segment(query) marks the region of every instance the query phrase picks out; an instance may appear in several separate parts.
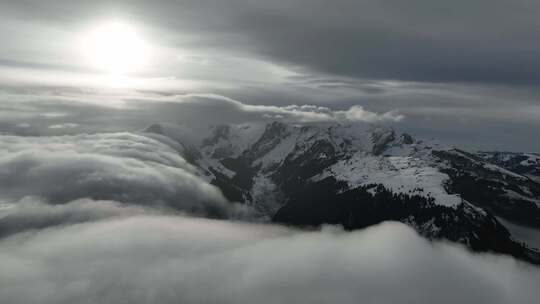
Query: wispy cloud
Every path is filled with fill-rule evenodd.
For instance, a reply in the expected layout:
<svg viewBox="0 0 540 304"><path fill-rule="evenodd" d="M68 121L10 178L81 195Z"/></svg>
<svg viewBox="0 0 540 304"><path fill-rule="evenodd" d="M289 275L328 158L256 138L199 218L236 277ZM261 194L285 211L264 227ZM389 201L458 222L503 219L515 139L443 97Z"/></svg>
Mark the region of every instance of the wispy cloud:
<svg viewBox="0 0 540 304"><path fill-rule="evenodd" d="M185 103L200 103L206 106L216 105L216 107L225 106L234 111L254 114L258 114L260 118L284 119L290 121L308 122L327 121L343 121L368 122L372 123L377 122L400 122L405 117L395 110L382 113L371 112L358 105L353 106L346 110L333 110L328 107L312 105L289 105L285 106L263 105L254 105L248 104L223 96L212 94L187 94L163 98L162 101Z"/></svg>

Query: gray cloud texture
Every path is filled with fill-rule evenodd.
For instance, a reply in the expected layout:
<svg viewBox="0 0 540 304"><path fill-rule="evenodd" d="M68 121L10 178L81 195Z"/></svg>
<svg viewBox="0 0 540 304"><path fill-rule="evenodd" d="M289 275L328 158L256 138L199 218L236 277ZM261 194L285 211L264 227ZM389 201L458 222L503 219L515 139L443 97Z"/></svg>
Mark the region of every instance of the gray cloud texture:
<svg viewBox="0 0 540 304"><path fill-rule="evenodd" d="M206 128L209 124L255 122L266 122L274 120L299 121L320 120L346 120L346 116L365 105L358 119L378 123L391 124L398 130L412 134L419 138L436 138L447 143L468 149L526 151L539 151L540 142L530 140L540 126L539 120L540 108L537 101L540 96L540 90L530 91L515 88L511 90L502 88L494 91L475 86L458 86L407 84L390 83L384 86L384 93L368 96L340 99L338 92L333 103L321 103L319 94L314 100L310 96L289 100L282 96L273 98L275 92L260 92L269 95L264 105L252 102L261 100L257 97L234 99L222 95L202 93L182 94L159 94L151 92L123 91L113 93L100 91L59 93L51 88L37 93L25 92L0 95L0 133L20 135L50 135L73 134L84 132L111 132L140 130L156 122L180 123L189 126L198 125ZM79 125L74 128L48 128L49 126L70 124L75 122ZM486 97L491 106L486 109ZM298 106L289 105L294 101Z"/></svg>
<svg viewBox="0 0 540 304"><path fill-rule="evenodd" d="M191 218L164 216L134 216L129 218L113 219L17 235L0 241L0 298L6 303L177 303L450 303L536 303L539 295L537 283L540 279L540 270L507 257L472 254L461 248L443 243L429 243L403 224L387 223L361 231L346 233L330 227L314 232L301 232L277 226L262 226Z"/></svg>
<svg viewBox="0 0 540 304"><path fill-rule="evenodd" d="M54 24L76 24L93 16L118 15L151 25L157 30L166 31L169 45L199 49L212 49L257 57L337 75L345 75L357 78L405 80L439 82L537 83L540 75L540 45L536 38L538 34L540 5L535 1L524 0L468 1L437 2L422 0L404 2L397 0L342 0L330 2L322 0L298 0L282 2L235 0L225 2L216 0L178 1L166 0L150 2L144 1L95 1L83 4L65 0L43 1L17 1L4 2L4 11L15 17L34 17L35 11L39 11L38 19Z"/></svg>
<svg viewBox="0 0 540 304"><path fill-rule="evenodd" d="M187 94L170 97L159 98L158 101L175 103L179 104L178 109L179 112L186 110L190 111L204 109L207 115L219 115L213 122L219 122L219 116L224 121L228 121L227 117L232 120L236 116L243 116L245 120L264 120L264 118L272 120L285 120L295 122L347 121L375 123L384 122L399 122L405 117L396 111L390 111L383 113L377 113L365 110L362 106L355 105L346 110L333 110L327 107L312 105L289 105L285 106L263 105L254 105L248 104L223 96L212 94Z"/></svg>
<svg viewBox="0 0 540 304"><path fill-rule="evenodd" d="M76 134L80 132L105 132L143 129L149 125L158 122L181 123L191 128L206 130L209 125L228 123L261 122L269 122L277 120L292 122L358 122L391 124L403 121L407 118L397 110L375 112L358 105L353 105L340 110L333 109L329 107L310 104L298 105L258 105L240 101L220 95L204 93L165 96L157 94L134 92L130 94L119 94L113 97L103 94L73 95L69 102L53 97L56 103L42 100L38 97L30 96L23 100L4 98L6 108L10 108L10 114L0 127L6 134L21 135L47 135ZM21 123L21 121L30 121L34 123ZM77 126L72 122L77 121Z"/></svg>
<svg viewBox="0 0 540 304"><path fill-rule="evenodd" d="M159 209L152 209L134 205L128 205L113 201L97 201L89 199L81 199L62 204L56 204L52 205L36 197L25 197L19 201L12 203L6 203L0 204L0 238L21 232L35 230L43 229L56 226L70 225L78 223L96 221L113 217L124 217L136 215L159 213Z"/></svg>
<svg viewBox="0 0 540 304"><path fill-rule="evenodd" d="M242 208L226 201L219 190L197 176L193 167L180 156L180 151L156 140L140 135L128 133L92 134L83 134L72 136L40 137L0 136L0 199L9 203L21 200L27 196L36 196L50 204L60 204L83 198L89 198L97 200L112 200L132 204L168 208L193 214L215 217L229 217L242 216Z"/></svg>

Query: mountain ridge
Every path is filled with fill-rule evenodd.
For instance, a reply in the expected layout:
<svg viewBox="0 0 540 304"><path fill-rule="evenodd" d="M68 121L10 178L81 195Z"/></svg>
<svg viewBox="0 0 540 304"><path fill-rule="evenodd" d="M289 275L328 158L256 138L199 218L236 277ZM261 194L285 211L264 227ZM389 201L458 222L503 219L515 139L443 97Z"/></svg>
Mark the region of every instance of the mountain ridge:
<svg viewBox="0 0 540 304"><path fill-rule="evenodd" d="M315 226L325 224L338 224L347 229L359 229L387 220L401 221L413 227L427 238L448 240L460 243L474 250L505 253L540 264L540 254L518 240L494 216L501 217L519 225L540 228L540 183L526 175L514 172L491 161L485 152L473 153L433 141L418 140L406 133L399 133L392 128L363 123L328 123L294 124L274 121L265 125L251 124L213 126L198 142L185 139L180 127L170 124L158 124L148 127L144 132L163 135L174 140L182 145L181 153L198 169L201 176L220 189L227 198L253 207L260 219L298 226Z"/></svg>

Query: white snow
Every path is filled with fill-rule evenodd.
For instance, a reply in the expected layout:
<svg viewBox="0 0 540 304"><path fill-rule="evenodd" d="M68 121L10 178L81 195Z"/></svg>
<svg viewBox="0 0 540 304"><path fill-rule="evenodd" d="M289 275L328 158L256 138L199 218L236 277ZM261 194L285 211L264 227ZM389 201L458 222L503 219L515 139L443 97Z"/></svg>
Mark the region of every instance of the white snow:
<svg viewBox="0 0 540 304"><path fill-rule="evenodd" d="M276 146L263 156L254 162L255 166L261 165L264 170L275 164L278 164L284 161L287 156L295 150L295 146L297 141L297 134L293 134L281 139Z"/></svg>
<svg viewBox="0 0 540 304"><path fill-rule="evenodd" d="M430 196L434 198L436 204L448 206L455 206L462 202L461 198L457 195L448 194L444 188L445 183L449 177L435 168L428 165L422 160L412 157L405 157L397 156L387 157L373 156L360 152L353 155L350 159L340 161L316 178L321 179L328 176L333 176L338 180L347 182L350 188L371 184L382 184L388 189L396 193L413 194L421 195L426 197Z"/></svg>

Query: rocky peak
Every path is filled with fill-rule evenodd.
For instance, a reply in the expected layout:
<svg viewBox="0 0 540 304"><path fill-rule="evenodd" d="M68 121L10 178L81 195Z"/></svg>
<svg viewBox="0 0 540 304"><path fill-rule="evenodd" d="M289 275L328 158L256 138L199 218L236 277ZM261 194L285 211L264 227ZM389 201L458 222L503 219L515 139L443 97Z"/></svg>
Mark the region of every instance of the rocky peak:
<svg viewBox="0 0 540 304"><path fill-rule="evenodd" d="M373 147L372 151L374 155L379 155L386 150L391 142L395 140L396 135L393 129L377 129L371 134L372 144L373 142Z"/></svg>

